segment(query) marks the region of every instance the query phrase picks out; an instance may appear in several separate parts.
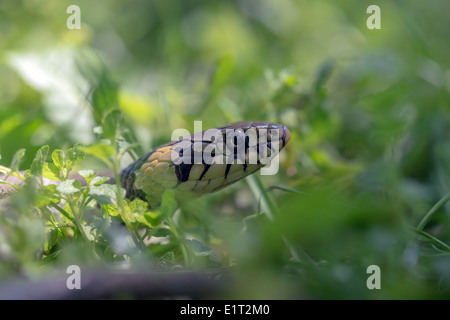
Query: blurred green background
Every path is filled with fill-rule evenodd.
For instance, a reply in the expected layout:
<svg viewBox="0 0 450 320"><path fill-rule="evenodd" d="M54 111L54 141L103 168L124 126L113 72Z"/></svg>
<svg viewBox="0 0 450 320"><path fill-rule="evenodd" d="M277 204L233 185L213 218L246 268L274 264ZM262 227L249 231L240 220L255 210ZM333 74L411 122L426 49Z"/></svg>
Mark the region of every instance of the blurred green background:
<svg viewBox="0 0 450 320"><path fill-rule="evenodd" d="M92 129L100 123L97 114L102 108L118 107L124 115L140 153L169 141L172 131L177 128L193 129L193 120L202 120L205 129L240 120L262 120L283 123L291 130L292 139L282 154L280 171L277 175L260 178L266 187L281 186L298 190L302 194L273 189L269 191L280 211L273 223L259 215L258 199L251 191L251 183L241 182L219 193L197 200L182 210L186 234L192 233L219 252L215 267L228 268L239 279L234 289L222 297L275 299L294 298L334 299L412 299L450 298L450 205L440 206L425 227L426 235L419 236L414 230L430 209L450 191L450 61L449 56L450 10L447 1L290 1L286 0L168 1L50 1L0 1L0 164L9 166L15 152L22 147L27 150L23 167L28 168L35 152L42 145L63 149L81 141L89 146L97 140ZM32 273L41 267L33 255L40 236L24 225L25 240L17 241L0 233L0 270L6 278L19 272ZM381 30L368 30L366 8L373 3L381 7ZM81 10L81 30L71 30L66 27L67 6L77 4ZM369 290L366 286L368 265L379 265L381 272L381 290ZM292 259L279 234L315 261L310 264ZM103 168L101 163L93 158L86 161L85 166ZM71 247L67 252L78 252L77 259L90 260ZM199 263L197 269L208 270L212 265ZM54 265L67 263L63 254Z"/></svg>

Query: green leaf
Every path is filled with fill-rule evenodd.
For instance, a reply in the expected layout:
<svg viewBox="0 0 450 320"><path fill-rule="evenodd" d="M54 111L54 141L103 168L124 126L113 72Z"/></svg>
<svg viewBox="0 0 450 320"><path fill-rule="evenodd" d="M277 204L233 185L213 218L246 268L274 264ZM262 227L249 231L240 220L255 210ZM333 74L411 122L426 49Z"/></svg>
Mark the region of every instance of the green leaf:
<svg viewBox="0 0 450 320"><path fill-rule="evenodd" d="M0 184L4 184L12 187L16 190L20 190L20 187L16 186L15 184L4 181L1 181L0 179Z"/></svg>
<svg viewBox="0 0 450 320"><path fill-rule="evenodd" d="M48 235L47 239L44 245L44 249L45 251L49 251L53 246L57 244L59 232L57 228L53 228L48 234Z"/></svg>
<svg viewBox="0 0 450 320"><path fill-rule="evenodd" d="M52 163L47 163L47 161L44 165L43 172L43 176L48 179L57 181L61 181L60 169L57 166Z"/></svg>
<svg viewBox="0 0 450 320"><path fill-rule="evenodd" d="M146 216L142 214L142 215L135 214L132 220L133 222L133 220L141 224L142 225L146 226L150 228L154 227L153 226L145 217Z"/></svg>
<svg viewBox="0 0 450 320"><path fill-rule="evenodd" d="M95 174L96 174L94 170L86 169L88 170L79 170L78 172L86 181L90 181L94 178Z"/></svg>
<svg viewBox="0 0 450 320"><path fill-rule="evenodd" d="M274 185L267 188L267 191L270 191L276 189L290 193L297 194L307 195L307 194L303 192L296 189L292 188L282 185Z"/></svg>
<svg viewBox="0 0 450 320"><path fill-rule="evenodd" d="M125 154L125 153L134 148L139 145L137 144L131 144L122 138L121 138L117 140L118 150L118 154L121 155Z"/></svg>
<svg viewBox="0 0 450 320"><path fill-rule="evenodd" d="M32 162L30 172L33 176L42 177L42 174L45 162L48 155L49 150L49 146L47 145L42 147L36 152L36 153L35 157Z"/></svg>
<svg viewBox="0 0 450 320"><path fill-rule="evenodd" d="M117 95L118 89L118 85L111 79L107 70L104 67L97 76L97 84L94 88L92 95L92 102L94 114L95 119L97 123L101 123L107 113L118 106L118 101Z"/></svg>
<svg viewBox="0 0 450 320"><path fill-rule="evenodd" d="M50 204L54 204L58 205L61 201L60 197L57 193L57 186L52 184L53 185L48 185L41 189L36 200L35 201L34 205L37 207L41 207L41 208Z"/></svg>
<svg viewBox="0 0 450 320"><path fill-rule="evenodd" d="M43 193L46 198L51 202L57 204L61 201L61 199L57 193L57 185L52 184L45 186L43 189Z"/></svg>
<svg viewBox="0 0 450 320"><path fill-rule="evenodd" d="M450 247L444 242L433 236L432 235L421 230L416 229L413 231L415 231L429 241L438 248L446 252L450 252Z"/></svg>
<svg viewBox="0 0 450 320"><path fill-rule="evenodd" d="M129 207L132 212L142 214L148 211L148 203L145 202L139 199L135 199L129 203Z"/></svg>
<svg viewBox="0 0 450 320"><path fill-rule="evenodd" d="M54 165L60 169L60 170L65 168L66 162L66 157L64 151L63 151L59 149L55 149L52 153L52 158Z"/></svg>
<svg viewBox="0 0 450 320"><path fill-rule="evenodd" d="M102 142L103 143L98 143L87 146L84 150L87 154L91 155L105 163L108 167L112 167L112 163L111 159L113 156L115 151L113 146Z"/></svg>
<svg viewBox="0 0 450 320"><path fill-rule="evenodd" d="M66 151L66 167L68 172L77 164L84 159L84 158L86 154L84 150L85 146L81 143L78 143L74 145L74 147Z"/></svg>
<svg viewBox="0 0 450 320"><path fill-rule="evenodd" d="M123 117L119 109L115 109L110 111L106 114L106 116L102 124L103 133L103 137L107 139L114 140L119 136L121 131L123 127Z"/></svg>
<svg viewBox="0 0 450 320"><path fill-rule="evenodd" d="M107 211L110 216L119 216L119 212L117 206L113 204L107 204L109 205L105 205L104 207Z"/></svg>
<svg viewBox="0 0 450 320"><path fill-rule="evenodd" d="M150 228L154 226L146 217L146 214L149 210L148 204L140 199L136 199L134 200L128 204L127 208L127 212L129 216L130 221L136 221Z"/></svg>
<svg viewBox="0 0 450 320"><path fill-rule="evenodd" d="M92 185L89 187L89 191L88 194L97 201L101 204L116 204L117 202L117 192L116 194L117 187L116 185L104 184L99 186ZM121 187L122 196L125 197L125 190Z"/></svg>
<svg viewBox="0 0 450 320"><path fill-rule="evenodd" d="M176 203L174 191L172 189L169 189L165 190L162 196L162 200L160 210L161 214L165 217L171 217L175 212L177 208L177 203Z"/></svg>
<svg viewBox="0 0 450 320"><path fill-rule="evenodd" d="M16 172L19 171L19 166L22 161L24 156L25 156L26 150L23 148L15 152L15 153L12 160L11 169L12 172Z"/></svg>
<svg viewBox="0 0 450 320"><path fill-rule="evenodd" d="M162 227L160 227L152 230L150 234L154 237L165 237L171 235L172 233L170 229Z"/></svg>
<svg viewBox="0 0 450 320"><path fill-rule="evenodd" d="M102 184L110 179L109 177L105 177L97 176L93 178L91 182L92 185L98 186Z"/></svg>
<svg viewBox="0 0 450 320"><path fill-rule="evenodd" d="M148 223L149 225L154 226L160 224L163 218L160 211L146 211L143 216Z"/></svg>
<svg viewBox="0 0 450 320"><path fill-rule="evenodd" d="M56 188L59 192L67 194L72 194L81 191L81 185L80 181L72 179L68 179L60 183Z"/></svg>

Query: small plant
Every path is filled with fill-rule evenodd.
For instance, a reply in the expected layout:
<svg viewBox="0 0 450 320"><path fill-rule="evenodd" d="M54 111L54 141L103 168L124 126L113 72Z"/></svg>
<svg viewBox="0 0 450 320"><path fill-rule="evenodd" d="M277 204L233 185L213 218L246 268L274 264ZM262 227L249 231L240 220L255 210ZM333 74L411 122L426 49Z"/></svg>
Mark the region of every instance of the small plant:
<svg viewBox="0 0 450 320"><path fill-rule="evenodd" d="M176 252L180 252L184 263L190 262L187 245L193 241L185 241L176 228L173 216L177 209L173 191L168 189L163 195L161 207L156 211L149 210L148 203L138 199L131 201L125 200L125 190L116 184L112 184L109 177L100 176L93 170L79 170L75 172L75 168L86 156L84 144L77 144L67 150L54 149L49 158L49 146L45 146L38 150L29 169L22 172L18 170L21 159L25 153L24 149L19 150L16 154L10 168L1 166L0 170L8 176L13 176L21 180L25 184L15 184L4 182L18 191L12 197L12 204L17 206L17 198L26 193L30 200L28 204L32 210L45 224L47 235L41 255L44 261L56 257L62 243L69 241L76 241L91 247L97 259L124 259L132 253L145 251L156 257L174 257L174 264L177 260ZM125 228L129 231L125 246L117 246L117 238L123 237ZM152 237L167 239L164 244L147 244ZM31 199L28 194L35 194ZM170 250L172 255L166 255Z"/></svg>

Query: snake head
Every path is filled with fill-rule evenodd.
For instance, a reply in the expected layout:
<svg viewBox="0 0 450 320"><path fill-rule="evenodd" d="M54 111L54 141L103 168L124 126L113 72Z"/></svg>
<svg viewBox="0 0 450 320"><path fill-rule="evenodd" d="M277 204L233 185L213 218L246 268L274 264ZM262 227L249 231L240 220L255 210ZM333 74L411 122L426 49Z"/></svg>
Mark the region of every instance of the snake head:
<svg viewBox="0 0 450 320"><path fill-rule="evenodd" d="M197 132L154 149L123 170L121 174L122 185L127 191L127 198L132 199L138 197L148 202L152 209L157 208L160 204L162 194L167 189L174 189L178 200L183 200L218 191L259 170L268 164L271 168L274 161L278 161L278 153L284 148L291 138L291 134L285 126L276 123L257 121L250 122L235 122L222 127ZM277 165L274 171L265 174L275 174L278 169Z"/></svg>

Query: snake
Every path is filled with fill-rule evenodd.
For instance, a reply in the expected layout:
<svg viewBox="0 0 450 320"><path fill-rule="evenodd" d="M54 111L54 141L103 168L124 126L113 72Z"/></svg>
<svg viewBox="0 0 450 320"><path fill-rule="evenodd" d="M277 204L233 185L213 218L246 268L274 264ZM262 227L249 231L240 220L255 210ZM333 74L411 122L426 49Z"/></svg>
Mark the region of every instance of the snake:
<svg viewBox="0 0 450 320"><path fill-rule="evenodd" d="M241 121L228 124L224 126L193 133L160 146L143 155L123 169L120 174L120 183L126 192L126 198L130 200L138 198L148 203L151 208L156 208L160 206L163 193L169 189L173 190L177 200L183 201L221 190L247 176L256 172L267 164L260 156L263 150L267 151L268 158L272 159L284 148L291 138L291 134L287 127L278 123L262 121ZM8 186L0 184L0 199L9 193ZM207 154L212 156L195 158L198 154L202 155ZM252 152L257 155L256 160L252 156ZM257 136L253 140L252 134ZM208 153L204 152L213 149ZM111 183L115 183L112 178Z"/></svg>

